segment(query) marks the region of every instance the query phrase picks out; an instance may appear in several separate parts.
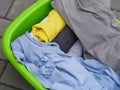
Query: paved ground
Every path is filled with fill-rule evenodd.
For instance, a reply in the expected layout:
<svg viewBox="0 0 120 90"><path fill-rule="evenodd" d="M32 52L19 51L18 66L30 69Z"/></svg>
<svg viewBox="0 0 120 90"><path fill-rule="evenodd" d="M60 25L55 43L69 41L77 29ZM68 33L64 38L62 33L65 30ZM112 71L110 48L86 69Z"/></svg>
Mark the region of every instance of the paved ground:
<svg viewBox="0 0 120 90"><path fill-rule="evenodd" d="M8 25L23 11L33 3L37 0L0 0L0 90L34 90L34 88L29 84L24 79L9 62L4 55L2 51L1 45L1 43L2 45L1 40L3 33Z"/></svg>
<svg viewBox="0 0 120 90"><path fill-rule="evenodd" d="M2 37L3 33L8 25L23 11L33 3L37 1L35 0L0 0L0 90L34 90L34 88L26 82L23 78L9 62L4 55L2 51L1 42ZM120 5L120 0L114 0L113 4L112 2L112 7L117 17L120 18L120 8L119 3Z"/></svg>

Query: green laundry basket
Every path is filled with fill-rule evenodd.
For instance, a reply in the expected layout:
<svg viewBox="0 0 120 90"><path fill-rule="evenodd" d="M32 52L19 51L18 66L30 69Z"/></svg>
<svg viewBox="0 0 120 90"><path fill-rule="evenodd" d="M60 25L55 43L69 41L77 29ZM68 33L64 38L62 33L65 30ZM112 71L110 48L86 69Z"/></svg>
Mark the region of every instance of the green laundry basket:
<svg viewBox="0 0 120 90"><path fill-rule="evenodd" d="M25 67L25 66L18 62L16 62L16 60L14 56L10 47L10 43L18 37L23 34L28 30L29 31L31 30L33 25L39 22L48 15L49 11L52 10L51 4L49 3L53 0L39 0L27 9L19 16L16 18L6 30L4 33L2 40L2 48L4 52L4 53L8 59L12 64L20 73L36 90L48 90L31 74ZM120 25L120 21L118 20L117 21Z"/></svg>
<svg viewBox="0 0 120 90"><path fill-rule="evenodd" d="M23 34L28 30L29 31L31 30L33 25L39 22L48 15L49 12L52 8L50 2L53 0L38 0L37 2L32 5L16 18L9 26L4 33L2 40L2 48L4 53L8 59L12 64L20 73L36 90L48 90L31 74L25 67L25 66L18 62L16 62L16 60L14 56L10 47L10 43L18 37Z"/></svg>

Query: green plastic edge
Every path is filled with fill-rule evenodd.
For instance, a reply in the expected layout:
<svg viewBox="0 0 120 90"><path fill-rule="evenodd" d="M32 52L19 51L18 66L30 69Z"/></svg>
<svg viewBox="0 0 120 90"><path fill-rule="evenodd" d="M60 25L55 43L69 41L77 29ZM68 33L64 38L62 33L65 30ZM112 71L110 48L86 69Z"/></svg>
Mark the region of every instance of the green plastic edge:
<svg viewBox="0 0 120 90"><path fill-rule="evenodd" d="M30 73L28 71L21 63L16 62L16 60L14 56L10 47L10 43L16 38L26 32L26 30L30 31L32 27L31 26L37 23L41 20L48 15L49 12L52 8L50 4L50 2L53 0L38 0L37 2L32 5L28 8L13 21L5 31L2 38L2 48L4 53L13 66L14 66L25 79L37 90L48 90L38 81L40 80L38 80Z"/></svg>
<svg viewBox="0 0 120 90"><path fill-rule="evenodd" d="M120 20L118 19L116 20L118 24L120 24Z"/></svg>

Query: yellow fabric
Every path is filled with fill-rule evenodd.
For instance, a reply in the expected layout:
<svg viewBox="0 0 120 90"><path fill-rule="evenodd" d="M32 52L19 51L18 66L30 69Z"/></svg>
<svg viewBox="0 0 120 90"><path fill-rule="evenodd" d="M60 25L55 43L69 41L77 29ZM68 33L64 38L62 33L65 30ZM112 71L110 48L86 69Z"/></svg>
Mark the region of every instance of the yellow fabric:
<svg viewBox="0 0 120 90"><path fill-rule="evenodd" d="M53 40L58 34L65 26L65 22L64 21L58 13L58 12L53 9L54 10L51 10L46 21L45 22L41 22L37 24L32 27L32 31L33 35L35 35L38 39L39 41L44 42L49 42Z"/></svg>

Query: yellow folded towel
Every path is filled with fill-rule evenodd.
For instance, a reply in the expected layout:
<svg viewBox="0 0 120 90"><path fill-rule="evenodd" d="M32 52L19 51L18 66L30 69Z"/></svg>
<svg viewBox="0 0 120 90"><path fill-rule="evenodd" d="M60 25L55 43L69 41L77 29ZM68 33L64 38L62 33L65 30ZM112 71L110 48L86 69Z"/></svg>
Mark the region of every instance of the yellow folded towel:
<svg viewBox="0 0 120 90"><path fill-rule="evenodd" d="M44 42L49 42L53 40L65 26L65 22L56 10L53 9L53 11L52 9L48 15L47 21L46 19L44 22L41 22L35 25L33 25L32 30L33 35L37 37L39 41Z"/></svg>

